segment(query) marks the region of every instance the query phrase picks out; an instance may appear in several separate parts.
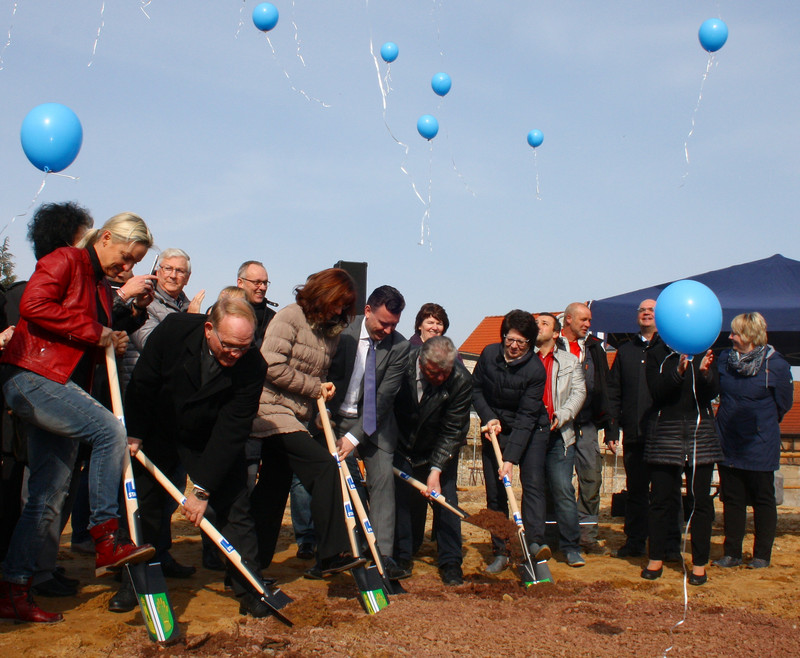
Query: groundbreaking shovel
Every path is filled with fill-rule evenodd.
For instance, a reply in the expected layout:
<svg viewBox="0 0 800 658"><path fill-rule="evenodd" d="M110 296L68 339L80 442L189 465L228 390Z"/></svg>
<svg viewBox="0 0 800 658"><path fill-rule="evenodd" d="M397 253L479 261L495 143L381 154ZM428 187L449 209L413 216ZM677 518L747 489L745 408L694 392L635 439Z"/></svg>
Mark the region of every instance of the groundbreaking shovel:
<svg viewBox="0 0 800 658"><path fill-rule="evenodd" d="M361 566L351 569L352 574L359 589L362 606L368 614L375 614L389 605L389 596L380 573L375 563L367 567ZM338 456L333 432L324 402L322 398L318 398L319 411L328 449L337 462L338 469L342 491L345 519L351 546L354 557L359 557L361 553L358 546L355 516L350 498L350 492L342 463Z"/></svg>
<svg viewBox="0 0 800 658"><path fill-rule="evenodd" d="M143 563L125 565L136 594L148 634L151 640L162 643L168 643L177 639L179 634L167 590L164 576L159 563ZM136 545L141 545L138 502L130 454L126 447L123 477L124 493L129 531L132 542ZM124 416L115 355L113 344L106 347L106 361L113 413L125 425Z"/></svg>
<svg viewBox="0 0 800 658"><path fill-rule="evenodd" d="M553 582L546 559L534 563L526 539L522 518L509 476L503 476L503 482L514 521L518 529L518 536L520 541L523 559L518 568L521 580L526 587L545 582ZM489 430L489 437L499 466L503 465L503 459L494 428Z"/></svg>
<svg viewBox="0 0 800 658"><path fill-rule="evenodd" d="M431 491L431 499L463 520L472 523L470 516L466 511L454 504L449 503L443 495L435 491ZM396 477L406 482L421 492L427 492L428 488L425 484L397 468L393 466L393 471ZM479 524L475 524L479 527L484 528Z"/></svg>
<svg viewBox="0 0 800 658"><path fill-rule="evenodd" d="M277 588L268 590L257 574L250 569L233 546L214 526L207 518L203 517L200 524L201 529L224 553L228 559L238 569L261 596L261 601L270 608L271 613L284 624L291 627L293 623L279 611L294 600ZM182 507L186 503L186 498L152 461L140 449L136 454L136 458L157 481Z"/></svg>

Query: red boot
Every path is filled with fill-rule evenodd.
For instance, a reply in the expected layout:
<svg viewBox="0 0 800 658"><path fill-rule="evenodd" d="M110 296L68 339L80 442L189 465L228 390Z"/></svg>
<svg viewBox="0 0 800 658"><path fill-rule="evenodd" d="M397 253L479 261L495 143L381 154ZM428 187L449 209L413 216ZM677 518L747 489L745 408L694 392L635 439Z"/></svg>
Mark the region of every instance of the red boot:
<svg viewBox="0 0 800 658"><path fill-rule="evenodd" d="M155 553L155 548L149 544L138 546L126 539L120 539L118 535L118 519L113 518L89 529L90 533L95 541L96 557L96 575L101 576L112 570L118 569L128 563L133 564L149 560Z"/></svg>
<svg viewBox="0 0 800 658"><path fill-rule="evenodd" d="M49 613L40 609L36 604L30 591L30 581L23 585L2 581L0 585L0 620L11 620L17 623L25 622L44 623L53 623L63 621L63 616L59 613Z"/></svg>

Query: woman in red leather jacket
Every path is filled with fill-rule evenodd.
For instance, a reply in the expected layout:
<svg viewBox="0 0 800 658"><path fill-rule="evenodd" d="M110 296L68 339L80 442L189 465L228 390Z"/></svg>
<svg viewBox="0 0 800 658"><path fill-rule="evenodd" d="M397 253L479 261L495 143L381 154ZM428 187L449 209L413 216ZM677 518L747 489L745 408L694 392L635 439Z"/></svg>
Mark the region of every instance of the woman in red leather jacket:
<svg viewBox="0 0 800 658"><path fill-rule="evenodd" d="M148 545L138 547L118 537L118 495L127 440L125 428L114 415L89 395L94 366L103 356L103 348L119 341L119 334L110 328L113 300L107 278L131 269L152 247L153 237L143 220L130 212L110 218L102 228L89 231L78 246L59 248L39 260L20 302L20 320L1 358L0 379L7 404L28 426L29 496L16 527L2 568L4 581L0 582L0 619L37 622L59 622L63 616L38 609L30 594L30 581L41 544L53 518L60 513L66 497L79 441L84 441L93 447L89 474L90 530L96 546L96 566L98 573L150 558L155 550Z"/></svg>

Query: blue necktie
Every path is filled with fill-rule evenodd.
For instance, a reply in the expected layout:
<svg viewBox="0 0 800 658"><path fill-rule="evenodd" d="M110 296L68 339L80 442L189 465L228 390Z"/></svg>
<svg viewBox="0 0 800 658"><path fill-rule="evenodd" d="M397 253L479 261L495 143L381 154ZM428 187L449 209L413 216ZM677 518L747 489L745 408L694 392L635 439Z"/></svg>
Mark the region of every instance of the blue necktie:
<svg viewBox="0 0 800 658"><path fill-rule="evenodd" d="M363 429L368 436L373 434L377 428L376 393L376 355L374 342L369 338L369 346L366 359L364 379L363 420Z"/></svg>

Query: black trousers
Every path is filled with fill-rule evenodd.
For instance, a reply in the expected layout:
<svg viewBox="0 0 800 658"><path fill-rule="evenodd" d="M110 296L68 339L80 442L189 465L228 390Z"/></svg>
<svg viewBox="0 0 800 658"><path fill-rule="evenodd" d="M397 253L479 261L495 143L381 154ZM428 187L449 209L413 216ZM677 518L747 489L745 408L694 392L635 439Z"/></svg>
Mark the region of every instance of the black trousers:
<svg viewBox="0 0 800 658"><path fill-rule="evenodd" d="M292 481L292 475L296 475L311 496L311 512L316 535L318 556L323 559L351 550L344 517L341 486L336 462L326 447L306 431L270 436L262 440L261 467L257 483L253 489L250 498L258 535L258 563L263 568L268 567L273 558Z"/></svg>
<svg viewBox="0 0 800 658"><path fill-rule="evenodd" d="M755 538L752 557L769 561L776 531L777 519L777 509L775 495L773 471L753 471L723 466L719 466L725 537L724 544L724 554L736 558L742 558L742 548L746 527L746 514L748 504L753 506Z"/></svg>
<svg viewBox="0 0 800 658"><path fill-rule="evenodd" d="M627 496L625 506L625 514L624 529L627 544L630 548L644 552L648 535L648 526L650 487L650 475L649 466L644 460L645 443L641 442L623 442L623 459L626 476L626 486Z"/></svg>
<svg viewBox="0 0 800 658"><path fill-rule="evenodd" d="M680 507L681 501L680 495L684 466L650 464L652 494L650 508L649 533L649 556L651 560L664 560L670 548L669 543L670 530L681 511ZM710 495L710 486L714 464L696 465L693 474L691 468L686 467L686 478L694 496L694 511L691 521L691 541L692 561L694 566L703 566L709 561L711 533L714 515L713 500Z"/></svg>
<svg viewBox="0 0 800 658"><path fill-rule="evenodd" d="M254 521L251 515L246 485L246 465L243 458L236 461L217 489L209 491L209 509L213 511L214 525L250 566L256 571L257 546ZM172 498L163 488L138 462L134 460L134 466L140 509L142 532L145 542L158 545L160 536L163 531L162 522L165 507ZM176 445L172 453L153 452L148 455L163 473L173 473L179 465L183 466L191 477L202 452ZM231 578L234 592L239 595L252 590L252 586L234 565L228 562L228 574ZM206 515L211 521L212 513Z"/></svg>

